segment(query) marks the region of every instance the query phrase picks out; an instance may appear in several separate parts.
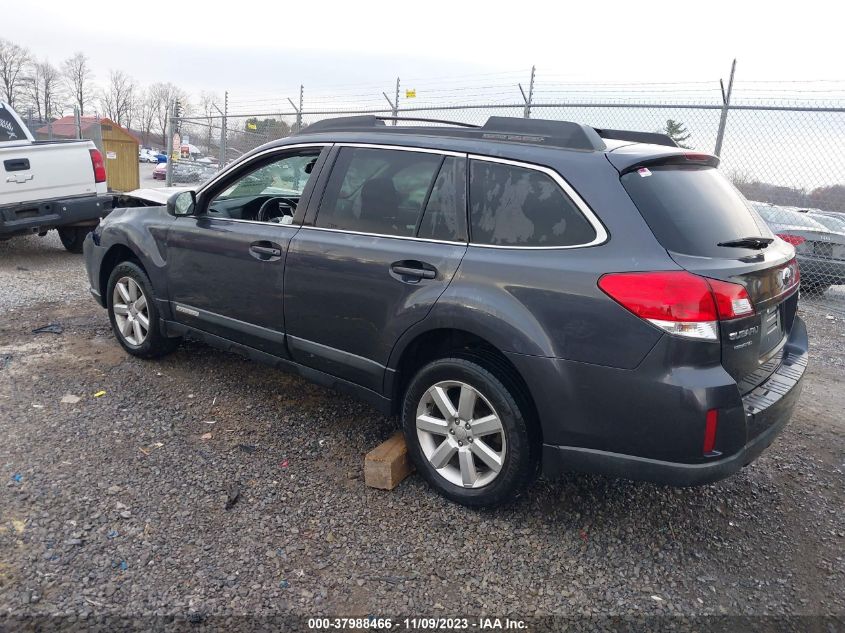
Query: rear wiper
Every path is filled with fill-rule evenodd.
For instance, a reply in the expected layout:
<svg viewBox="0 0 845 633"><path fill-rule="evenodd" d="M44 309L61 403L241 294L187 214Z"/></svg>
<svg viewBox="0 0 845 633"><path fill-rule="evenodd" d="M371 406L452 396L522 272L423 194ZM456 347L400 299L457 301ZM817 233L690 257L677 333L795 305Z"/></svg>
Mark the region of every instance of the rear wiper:
<svg viewBox="0 0 845 633"><path fill-rule="evenodd" d="M718 243L717 246L728 247L746 248L759 249L763 249L773 242L775 238L759 237L745 237Z"/></svg>

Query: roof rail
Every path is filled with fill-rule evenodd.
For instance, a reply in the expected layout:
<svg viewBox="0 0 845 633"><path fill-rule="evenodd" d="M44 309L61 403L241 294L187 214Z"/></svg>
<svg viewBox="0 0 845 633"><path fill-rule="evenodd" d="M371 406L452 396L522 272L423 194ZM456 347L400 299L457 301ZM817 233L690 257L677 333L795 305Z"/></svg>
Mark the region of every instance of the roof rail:
<svg viewBox="0 0 845 633"><path fill-rule="evenodd" d="M420 134L446 136L462 138L478 138L510 142L518 142L580 150L601 151L607 149L603 139L610 139L667 146L679 147L668 134L597 128L574 122L510 117L490 116L483 126L448 120L410 117L367 115L359 115L320 120L304 128L297 134L305 134L329 131L375 131L405 134ZM452 127L416 127L386 126L385 121L402 121L430 123Z"/></svg>
<svg viewBox="0 0 845 633"><path fill-rule="evenodd" d="M497 140L529 142L546 144L576 149L599 151L606 149L605 144L595 130L588 126L574 122L539 119L528 119L512 117L491 116L481 129L483 132L482 137Z"/></svg>
<svg viewBox="0 0 845 633"><path fill-rule="evenodd" d="M644 143L674 147L679 147L675 140L667 134L652 132L646 132L595 128L595 130L601 138L610 139L640 143Z"/></svg>
<svg viewBox="0 0 845 633"><path fill-rule="evenodd" d="M328 130L338 130L385 128L385 121L414 122L430 123L470 128L478 128L478 125L455 121L430 118L408 117L371 115L360 115L356 116L339 117L318 121L304 128L300 133L322 132Z"/></svg>

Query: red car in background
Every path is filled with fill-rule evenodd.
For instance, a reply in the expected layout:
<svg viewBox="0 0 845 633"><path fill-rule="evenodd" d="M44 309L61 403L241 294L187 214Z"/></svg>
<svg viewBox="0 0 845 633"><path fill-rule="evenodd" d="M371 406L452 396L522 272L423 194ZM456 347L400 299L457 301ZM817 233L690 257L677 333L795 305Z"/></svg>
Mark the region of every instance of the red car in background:
<svg viewBox="0 0 845 633"><path fill-rule="evenodd" d="M158 165L154 168L152 176L156 180L166 180L167 163L158 163Z"/></svg>

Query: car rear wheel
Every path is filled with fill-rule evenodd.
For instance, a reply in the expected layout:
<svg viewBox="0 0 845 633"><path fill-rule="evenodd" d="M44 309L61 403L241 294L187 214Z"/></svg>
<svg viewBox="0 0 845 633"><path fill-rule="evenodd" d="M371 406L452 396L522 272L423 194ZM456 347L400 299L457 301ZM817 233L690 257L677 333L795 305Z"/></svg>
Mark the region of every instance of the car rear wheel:
<svg viewBox="0 0 845 633"><path fill-rule="evenodd" d="M502 505L515 499L531 481L536 473L539 457L539 443L531 430L517 390L473 360L461 358L448 358L435 361L422 368L413 379L406 392L403 409L403 426L409 453L418 470L439 493L455 502L474 507Z"/></svg>
<svg viewBox="0 0 845 633"><path fill-rule="evenodd" d="M61 241L66 250L72 253L83 253L83 241L87 235L93 228L92 226L84 226L82 227L59 227L57 230Z"/></svg>
<svg viewBox="0 0 845 633"><path fill-rule="evenodd" d="M143 358L156 358L170 353L178 346L179 340L164 336L159 327L159 315L151 283L142 268L133 262L122 262L115 267L110 276L107 288L108 313L112 328L118 341L125 350L135 356Z"/></svg>

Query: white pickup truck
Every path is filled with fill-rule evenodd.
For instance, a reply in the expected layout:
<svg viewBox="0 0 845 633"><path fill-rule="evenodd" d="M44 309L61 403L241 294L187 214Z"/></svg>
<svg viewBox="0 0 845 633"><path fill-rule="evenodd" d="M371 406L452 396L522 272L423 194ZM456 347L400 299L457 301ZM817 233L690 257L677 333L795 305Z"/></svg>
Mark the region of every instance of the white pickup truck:
<svg viewBox="0 0 845 633"><path fill-rule="evenodd" d="M65 248L72 252L81 252L85 236L112 208L112 197L107 194L106 173L103 157L91 140L36 141L14 109L0 101L0 206L0 241L19 235L34 234L43 235L55 227Z"/></svg>

